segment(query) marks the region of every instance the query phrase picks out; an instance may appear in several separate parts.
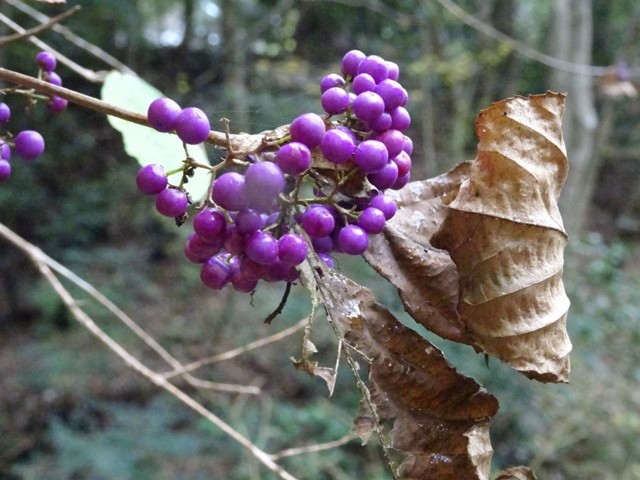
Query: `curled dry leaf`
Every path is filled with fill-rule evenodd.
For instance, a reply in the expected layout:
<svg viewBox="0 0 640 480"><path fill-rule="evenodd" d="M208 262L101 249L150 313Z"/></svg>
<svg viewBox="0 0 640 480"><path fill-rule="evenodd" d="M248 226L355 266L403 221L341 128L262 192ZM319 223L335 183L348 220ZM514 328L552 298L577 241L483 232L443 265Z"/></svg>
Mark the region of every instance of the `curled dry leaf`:
<svg viewBox="0 0 640 480"><path fill-rule="evenodd" d="M377 417L383 425L393 424L389 435L391 448L403 457L397 473L398 477L404 479L488 479L492 450L489 437L489 420L497 413L498 401L472 379L457 372L447 361L441 352L418 334L401 323L387 310L376 302L371 292L333 270L324 272L317 280L317 287L328 316L346 346L359 355L369 368L368 399L355 423L355 431L366 441L374 429Z"/></svg>
<svg viewBox="0 0 640 480"><path fill-rule="evenodd" d="M399 212L385 231L385 238L376 240L367 256L369 263L398 287L406 309L416 320L444 338L473 345L477 350L495 356L531 378L547 382L566 382L568 377L571 345L566 330L566 321L569 304L562 281L563 253L567 238L557 204L561 188L567 175L568 165L561 129L561 119L564 108L564 96L555 93L525 97L516 97L496 103L479 114L476 124L479 141L477 157L472 163L461 165L445 175L411 185L396 196L399 203Z"/></svg>

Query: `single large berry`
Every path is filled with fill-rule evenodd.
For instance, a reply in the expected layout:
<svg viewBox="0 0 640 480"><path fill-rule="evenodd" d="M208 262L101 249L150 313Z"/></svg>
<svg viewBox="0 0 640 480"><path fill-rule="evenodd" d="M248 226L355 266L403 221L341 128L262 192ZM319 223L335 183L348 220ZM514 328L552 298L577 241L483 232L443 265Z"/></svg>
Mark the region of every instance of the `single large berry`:
<svg viewBox="0 0 640 480"><path fill-rule="evenodd" d="M200 144L206 140L211 129L209 120L205 113L200 109L196 107L187 107L181 111L175 120L175 131L179 138L186 144Z"/></svg>
<svg viewBox="0 0 640 480"><path fill-rule="evenodd" d="M136 176L136 183L138 188L143 194L150 195L155 195L163 191L167 187L168 181L166 176L164 166L157 164L149 164L142 167L138 172Z"/></svg>
<svg viewBox="0 0 640 480"><path fill-rule="evenodd" d="M40 156L44 152L45 146L44 140L41 134L33 130L23 130L15 138L15 152L21 157L26 160L32 160Z"/></svg>
<svg viewBox="0 0 640 480"><path fill-rule="evenodd" d="M335 226L335 220L332 213L328 209L323 206L314 206L307 209L302 216L301 223L303 228L310 237L323 237L329 235L333 230Z"/></svg>
<svg viewBox="0 0 640 480"><path fill-rule="evenodd" d="M314 113L307 113L299 116L291 123L290 132L292 140L300 142L306 145L311 150L319 146L325 133L325 124L323 118Z"/></svg>
<svg viewBox="0 0 640 480"><path fill-rule="evenodd" d="M370 206L378 209L382 211L384 215L386 220L391 219L395 214L397 210L397 206L395 201L391 198L382 194L380 194L373 197L370 202Z"/></svg>
<svg viewBox="0 0 640 480"><path fill-rule="evenodd" d="M245 173L245 187L248 206L263 211L269 210L275 203L279 194L284 191L285 181L285 177L280 167L273 162L266 161L252 164L248 167Z"/></svg>
<svg viewBox="0 0 640 480"><path fill-rule="evenodd" d="M380 233L383 231L386 221L384 214L381 210L373 207L368 207L360 213L358 220L358 225L366 232L370 234L375 234Z"/></svg>
<svg viewBox="0 0 640 480"><path fill-rule="evenodd" d="M226 218L221 212L214 208L206 208L198 213L194 218L193 223L194 232L205 242L210 243L217 243L223 240L227 225Z"/></svg>
<svg viewBox="0 0 640 480"><path fill-rule="evenodd" d="M160 132L168 132L174 130L176 121L182 110L178 103L169 98L162 97L153 101L149 106L147 112L147 117L151 127Z"/></svg>
<svg viewBox="0 0 640 480"><path fill-rule="evenodd" d="M281 236L278 242L278 246L279 250L278 255L279 259L284 263L288 265L298 265L304 261L306 257L308 249L307 243L305 241L301 236L295 233L289 233Z"/></svg>
<svg viewBox="0 0 640 480"><path fill-rule="evenodd" d="M367 73L371 75L377 83L379 83L388 78L389 72L389 68L385 60L379 56L375 55L370 55L360 62L357 70L358 74Z"/></svg>
<svg viewBox="0 0 640 480"><path fill-rule="evenodd" d="M327 131L320 145L320 149L323 155L327 160L336 164L340 164L349 160L353 154L356 147L353 137L343 130L336 128Z"/></svg>
<svg viewBox="0 0 640 480"><path fill-rule="evenodd" d="M352 107L354 114L360 119L368 122L373 121L383 113L385 109L385 105L383 100L377 93L370 91L366 91L357 95L357 96L353 102Z"/></svg>
<svg viewBox="0 0 640 480"><path fill-rule="evenodd" d="M337 240L338 248L341 252L352 255L358 255L364 252L368 246L368 235L364 229L356 225L347 225L338 231Z"/></svg>
<svg viewBox="0 0 640 480"><path fill-rule="evenodd" d="M385 144L377 140L364 140L355 148L354 159L356 164L363 172L368 173L374 172L380 170L387 164L389 157Z"/></svg>
<svg viewBox="0 0 640 480"><path fill-rule="evenodd" d="M267 232L257 231L250 235L247 239L245 250L247 257L259 264L267 265L277 261L279 249L278 246L278 242L273 235Z"/></svg>
<svg viewBox="0 0 640 480"><path fill-rule="evenodd" d="M43 71L48 72L52 72L56 67L57 62L54 55L46 51L41 51L36 55L35 59L36 63Z"/></svg>
<svg viewBox="0 0 640 480"><path fill-rule="evenodd" d="M232 269L228 261L228 255L220 254L210 258L202 267L200 277L203 284L210 288L217 290L221 289L230 281L232 273Z"/></svg>
<svg viewBox="0 0 640 480"><path fill-rule="evenodd" d="M275 154L275 161L284 173L292 175L299 175L308 169L312 163L312 158L310 150L305 144L298 142L289 142L281 147Z"/></svg>
<svg viewBox="0 0 640 480"><path fill-rule="evenodd" d="M351 50L344 55L341 64L341 68L343 73L348 76L353 77L357 76L359 64L367 57L362 51L358 50Z"/></svg>
<svg viewBox="0 0 640 480"><path fill-rule="evenodd" d="M323 77L320 82L320 90L322 94L329 89L333 87L344 87L345 83L344 78L340 75L332 73Z"/></svg>
<svg viewBox="0 0 640 480"><path fill-rule="evenodd" d="M213 185L212 197L214 202L219 206L227 210L236 211L243 209L247 206L245 183L245 177L237 172L227 172L216 179Z"/></svg>
<svg viewBox="0 0 640 480"><path fill-rule="evenodd" d="M181 190L174 188L167 188L158 194L155 198L155 205L158 212L163 215L169 217L180 217L185 213L188 207L188 200L186 194Z"/></svg>
<svg viewBox="0 0 640 480"><path fill-rule="evenodd" d="M324 92L321 97L321 104L324 111L331 115L337 115L345 112L349 106L350 100L349 93L341 87L332 87Z"/></svg>
<svg viewBox="0 0 640 480"><path fill-rule="evenodd" d="M53 96L47 103L47 108L50 112L54 114L58 114L65 110L68 105L68 101L61 97L57 96Z"/></svg>

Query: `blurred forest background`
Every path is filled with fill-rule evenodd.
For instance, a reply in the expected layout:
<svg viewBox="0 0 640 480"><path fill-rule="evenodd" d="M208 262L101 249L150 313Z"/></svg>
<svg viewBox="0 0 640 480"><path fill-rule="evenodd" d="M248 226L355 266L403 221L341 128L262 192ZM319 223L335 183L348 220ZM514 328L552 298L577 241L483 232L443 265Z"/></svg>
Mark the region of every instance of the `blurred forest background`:
<svg viewBox="0 0 640 480"><path fill-rule="evenodd" d="M495 470L518 464L532 466L540 479L640 479L640 121L640 3L635 0L456 0L322 0L68 0L68 6L81 5L83 9L63 24L77 35L103 48L182 105L199 105L212 119L229 117L232 131L258 132L286 123L304 111L320 111L318 82L324 74L337 71L343 54L354 47L399 63L402 83L409 91L415 180L437 175L475 154L474 118L480 110L503 98L552 90L568 92L565 134L572 168L560 205L570 234L565 279L572 305L568 324L573 343L571 385L539 385L492 360L488 365L470 349L432 338L458 369L482 382L499 400L502 408L492 425ZM0 258L0 479L268 479L274 477L226 436L135 374L72 319L51 289L13 246L1 243ZM184 261L181 247L188 232L161 218L135 189L136 162L124 153L121 137L101 115L72 106L56 119L41 112L12 121L12 130L36 125L48 141L47 153L32 166L15 162L12 178L0 186L0 221L100 288L183 362L230 350L295 323L309 312L303 293L295 291L284 311L269 328L261 321L276 305L282 288L263 288L253 299L230 292L214 293L199 284L198 269ZM242 395L183 387L268 452L346 436L360 399L351 374L342 370L332 399L323 382L296 371L288 358L300 355L301 333L285 341L197 372L203 379L261 386L262 395ZM301 479L388 479L378 444L362 447L354 440L337 449L285 459L282 464ZM363 261L340 259L340 268L371 288L412 327L391 287L368 270ZM140 358L162 371L165 366L103 311L88 301L84 306L106 330ZM24 40L0 46L0 65L35 75L33 58L38 49ZM111 68L53 31L39 37L88 69L99 71ZM314 338L324 365L333 366L337 344L329 328L317 326ZM18 0L3 0L0 13L27 28L38 24ZM58 69L67 87L98 97L100 87L62 66ZM52 16L66 7L29 3Z"/></svg>

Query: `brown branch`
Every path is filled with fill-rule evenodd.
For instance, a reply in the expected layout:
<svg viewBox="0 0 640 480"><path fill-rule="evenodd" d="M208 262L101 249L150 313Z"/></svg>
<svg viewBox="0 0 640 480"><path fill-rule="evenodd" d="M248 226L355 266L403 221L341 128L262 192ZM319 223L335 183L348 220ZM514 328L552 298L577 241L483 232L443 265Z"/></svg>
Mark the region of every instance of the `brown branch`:
<svg viewBox="0 0 640 480"><path fill-rule="evenodd" d="M72 103L94 111L113 116L130 122L149 127L148 121L145 115L130 111L90 96L82 94L73 90L51 84L45 81L4 68L0 68L0 79L24 87L52 96L58 96L67 100ZM250 135L230 135L229 143L225 134L220 132L211 131L207 142L227 148L230 142L232 148L236 143L239 144Z"/></svg>
<svg viewBox="0 0 640 480"><path fill-rule="evenodd" d="M56 16L52 17L46 21L35 27L28 29L23 32L5 36L0 38L0 47L7 43L31 36L50 28L76 13L82 8L77 5L76 6Z"/></svg>

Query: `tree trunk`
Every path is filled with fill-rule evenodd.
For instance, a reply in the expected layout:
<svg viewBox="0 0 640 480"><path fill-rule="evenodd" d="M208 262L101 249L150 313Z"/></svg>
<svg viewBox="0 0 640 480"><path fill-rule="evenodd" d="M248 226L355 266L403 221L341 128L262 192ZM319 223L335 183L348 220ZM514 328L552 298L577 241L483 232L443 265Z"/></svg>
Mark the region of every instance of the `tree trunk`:
<svg viewBox="0 0 640 480"><path fill-rule="evenodd" d="M566 71L554 70L549 87L553 90L567 92L567 102L563 130L570 163L570 171L560 203L566 228L570 235L579 234L584 228L597 178L597 172L599 165L596 141L597 137L596 132L599 122L595 106L595 96L593 78L588 75L580 75ZM592 0L554 0L552 12L552 37L551 54L555 57L572 63L590 65L592 60L593 25L592 20Z"/></svg>

